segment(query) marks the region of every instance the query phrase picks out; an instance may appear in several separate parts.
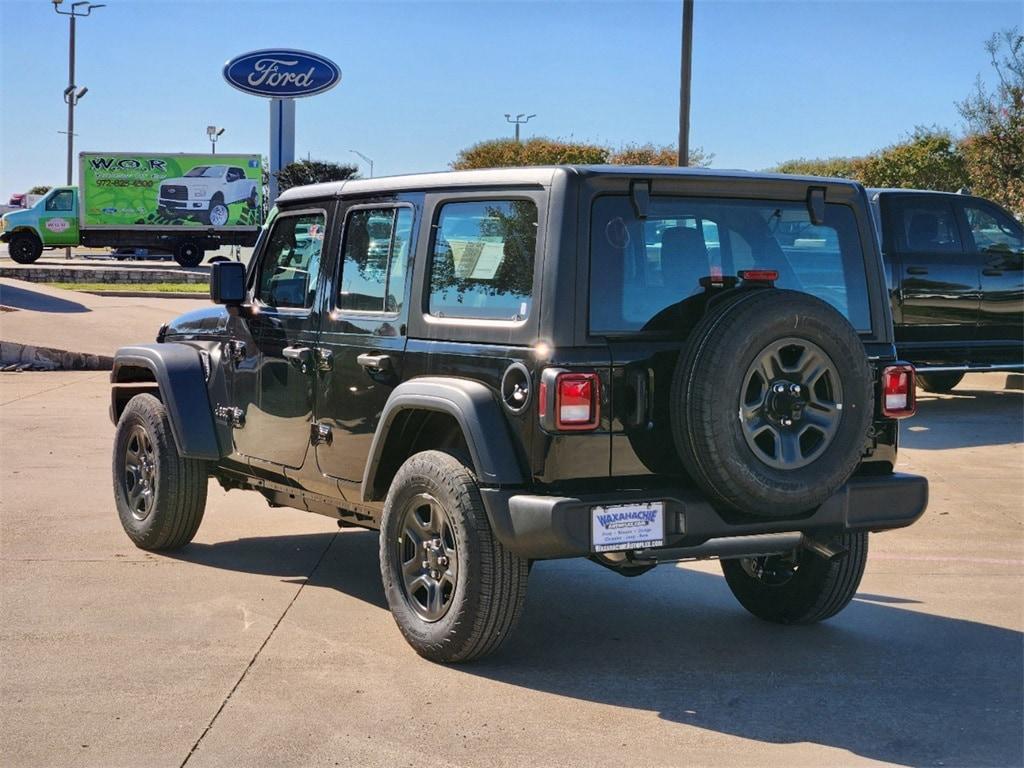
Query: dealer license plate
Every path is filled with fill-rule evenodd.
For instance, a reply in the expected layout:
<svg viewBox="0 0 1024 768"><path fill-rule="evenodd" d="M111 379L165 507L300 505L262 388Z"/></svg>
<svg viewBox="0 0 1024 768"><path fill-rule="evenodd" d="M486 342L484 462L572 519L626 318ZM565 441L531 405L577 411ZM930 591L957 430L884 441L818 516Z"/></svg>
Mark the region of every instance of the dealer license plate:
<svg viewBox="0 0 1024 768"><path fill-rule="evenodd" d="M640 549L664 545L665 529L664 502L651 502L591 507L592 551L599 552Z"/></svg>

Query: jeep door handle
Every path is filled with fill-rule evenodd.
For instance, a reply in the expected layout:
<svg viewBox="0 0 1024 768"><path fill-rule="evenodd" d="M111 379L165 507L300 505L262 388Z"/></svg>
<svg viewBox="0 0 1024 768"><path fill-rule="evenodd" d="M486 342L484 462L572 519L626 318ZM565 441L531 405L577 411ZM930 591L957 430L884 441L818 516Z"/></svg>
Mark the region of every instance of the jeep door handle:
<svg viewBox="0 0 1024 768"><path fill-rule="evenodd" d="M313 350L307 347L287 347L282 350L283 356L290 364L299 369L301 373L307 374L313 369L314 355Z"/></svg>
<svg viewBox="0 0 1024 768"><path fill-rule="evenodd" d="M928 268L912 266L907 268L907 273L913 275L928 275Z"/></svg>
<svg viewBox="0 0 1024 768"><path fill-rule="evenodd" d="M384 354L375 355L370 353L363 353L357 356L357 363L370 372L380 372L392 370L392 360L388 355Z"/></svg>

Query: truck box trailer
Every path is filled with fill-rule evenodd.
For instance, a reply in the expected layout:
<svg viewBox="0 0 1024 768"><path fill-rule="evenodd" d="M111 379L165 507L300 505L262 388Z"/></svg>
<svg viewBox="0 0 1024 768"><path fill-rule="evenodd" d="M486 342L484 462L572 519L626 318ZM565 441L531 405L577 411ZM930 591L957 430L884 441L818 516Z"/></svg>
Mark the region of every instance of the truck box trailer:
<svg viewBox="0 0 1024 768"><path fill-rule="evenodd" d="M0 220L0 241L6 242L12 259L25 264L37 260L43 249L82 245L118 248L131 247L168 250L182 266L195 266L202 261L206 250L226 245L254 245L263 219L263 169L260 155L237 155L82 152L79 157L79 187L63 186L52 189L30 209L7 213Z"/></svg>

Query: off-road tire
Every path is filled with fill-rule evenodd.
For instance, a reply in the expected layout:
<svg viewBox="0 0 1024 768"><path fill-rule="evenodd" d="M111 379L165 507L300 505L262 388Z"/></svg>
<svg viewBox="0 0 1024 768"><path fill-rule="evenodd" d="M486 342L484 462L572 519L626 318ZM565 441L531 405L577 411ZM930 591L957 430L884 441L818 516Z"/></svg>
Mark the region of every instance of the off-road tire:
<svg viewBox="0 0 1024 768"><path fill-rule="evenodd" d="M414 454L399 469L391 484L385 503L380 536L380 562L383 585L388 604L398 626L408 643L423 657L436 662L468 662L494 652L511 632L518 620L524 603L529 573L529 561L512 554L496 539L488 521L474 474L455 457L439 451L427 451ZM427 621L417 615L407 594L401 573L402 565L397 542L401 534L406 511L413 498L420 494L429 494L442 505L451 522L457 551L458 577L447 612L437 621Z"/></svg>
<svg viewBox="0 0 1024 768"><path fill-rule="evenodd" d="M949 393L961 382L965 374L961 372L949 372L943 373L916 374L916 380L917 386L928 392L935 393Z"/></svg>
<svg viewBox="0 0 1024 768"><path fill-rule="evenodd" d="M831 542L847 549L845 554L831 561L807 550L802 550L796 555L797 569L790 579L780 584L772 584L749 573L742 560L734 559L721 561L721 566L727 583L740 604L757 617L770 622L782 624L809 624L825 620L837 614L847 606L857 591L865 569L868 550L868 532L851 532L836 538Z"/></svg>
<svg viewBox="0 0 1024 768"><path fill-rule="evenodd" d="M716 507L763 517L786 517L816 508L846 483L859 464L874 411L872 377L865 350L855 330L841 314L825 302L801 292L763 288L738 291L715 304L695 328L674 372L670 404L674 442L685 470ZM788 337L808 341L829 355L844 392L833 438L812 462L799 468L777 468L764 463L749 447L738 412L746 372L766 347Z"/></svg>
<svg viewBox="0 0 1024 768"><path fill-rule="evenodd" d="M202 520L207 496L207 467L204 461L181 457L173 437L166 408L158 398L148 394L134 396L128 403L117 423L113 453L113 483L115 500L122 526L129 537L139 548L147 550L173 550L188 544L194 536ZM152 449L155 474L151 507L142 520L131 505L126 457L130 443L140 427L147 435Z"/></svg>
<svg viewBox="0 0 1024 768"><path fill-rule="evenodd" d="M42 243L34 233L22 232L13 234L8 243L8 252L12 260L20 264L29 264L35 262L41 255L43 248Z"/></svg>
<svg viewBox="0 0 1024 768"><path fill-rule="evenodd" d="M202 261L205 256L205 251L195 241L189 240L178 242L174 248L174 259L182 268L190 268L198 266Z"/></svg>

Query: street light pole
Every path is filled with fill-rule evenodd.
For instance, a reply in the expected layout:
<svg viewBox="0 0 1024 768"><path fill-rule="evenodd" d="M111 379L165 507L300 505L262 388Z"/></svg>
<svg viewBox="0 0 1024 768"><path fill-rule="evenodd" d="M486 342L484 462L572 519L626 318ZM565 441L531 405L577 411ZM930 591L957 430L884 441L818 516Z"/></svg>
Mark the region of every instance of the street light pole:
<svg viewBox="0 0 1024 768"><path fill-rule="evenodd" d="M69 17L69 50L68 85L64 91L64 99L68 106L67 136L66 183L69 187L73 181L74 109L80 99L86 95L88 88L84 87L77 89L75 82L75 61L76 21L78 17L90 16L92 9L105 7L105 4L95 4L82 0L72 3L68 12L60 10L63 0L52 0L55 12ZM71 259L71 248L67 247L65 251L65 259ZM79 10L82 6L86 6L83 10Z"/></svg>
<svg viewBox="0 0 1024 768"><path fill-rule="evenodd" d="M368 157L364 154L354 149L350 149L349 151L355 154L363 160L368 163L369 167L369 177L373 179L374 173L374 161Z"/></svg>
<svg viewBox="0 0 1024 768"><path fill-rule="evenodd" d="M78 102L86 93L88 89L84 88L76 90L75 77L76 39L76 21L78 17L90 16L92 9L105 7L105 4L95 4L82 0L71 4L70 10L66 11L59 9L64 0L52 0L55 12L69 17L69 50L68 85L64 92L64 99L68 106L66 184L71 186L73 179L74 109ZM86 7L80 11L81 5Z"/></svg>
<svg viewBox="0 0 1024 768"><path fill-rule="evenodd" d="M689 163L690 90L692 71L693 8L694 0L683 0L680 85L679 128L678 167L686 167Z"/></svg>
<svg viewBox="0 0 1024 768"><path fill-rule="evenodd" d="M527 123L531 119L537 115L535 114L526 115L525 113L518 113L513 120L511 113L506 113L505 116L507 122L514 125L514 139L518 144L520 141L520 126Z"/></svg>

